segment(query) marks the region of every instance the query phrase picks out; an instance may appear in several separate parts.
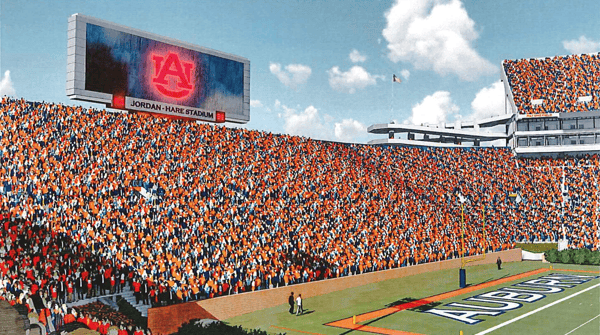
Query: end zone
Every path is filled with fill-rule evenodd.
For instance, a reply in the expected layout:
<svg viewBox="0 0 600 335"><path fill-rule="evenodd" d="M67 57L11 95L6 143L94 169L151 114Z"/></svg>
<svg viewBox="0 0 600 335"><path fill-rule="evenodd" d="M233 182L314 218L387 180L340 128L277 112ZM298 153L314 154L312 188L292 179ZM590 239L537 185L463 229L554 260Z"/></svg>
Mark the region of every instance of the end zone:
<svg viewBox="0 0 600 335"><path fill-rule="evenodd" d="M440 294L395 306L382 309L362 314L325 324L327 326L373 333L378 334L389 334L400 335L417 334L417 333L372 326L361 324L362 323L375 320L401 311L418 307L464 294L524 278L551 271L583 272L592 273L600 273L596 271L565 270L561 269L548 269L544 268L526 272L508 277L495 280Z"/></svg>

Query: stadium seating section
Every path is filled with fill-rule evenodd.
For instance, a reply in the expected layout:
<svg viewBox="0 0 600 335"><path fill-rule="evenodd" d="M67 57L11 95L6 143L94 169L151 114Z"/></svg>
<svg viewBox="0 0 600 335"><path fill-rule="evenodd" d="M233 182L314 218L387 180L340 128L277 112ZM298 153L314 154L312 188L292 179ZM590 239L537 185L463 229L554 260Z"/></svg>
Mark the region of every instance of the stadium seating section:
<svg viewBox="0 0 600 335"><path fill-rule="evenodd" d="M517 241L557 241L564 234L572 246L598 249L598 200L599 159L597 155L570 159L517 159L509 148L438 149L390 148L316 141L307 138L150 117L142 114L125 114L47 103L33 103L5 98L0 106L0 210L4 234L0 241L0 293L5 299L20 300L19 292L36 293L46 300L69 300L65 286L74 285L73 298L106 289L114 291L122 275L133 288L147 282L152 291L149 295L154 305L233 294L460 257L461 211L464 215L465 243L467 255L513 248ZM83 275L93 281L89 290L76 284Z"/></svg>
<svg viewBox="0 0 600 335"><path fill-rule="evenodd" d="M504 60L503 65L514 97L514 101L520 114L532 114L566 112L582 112L600 110L599 96L600 92L600 54L581 54L583 55L556 56L552 58L534 59ZM532 100L538 100L543 98L544 104L532 104ZM579 97L591 97L590 101L578 101Z"/></svg>

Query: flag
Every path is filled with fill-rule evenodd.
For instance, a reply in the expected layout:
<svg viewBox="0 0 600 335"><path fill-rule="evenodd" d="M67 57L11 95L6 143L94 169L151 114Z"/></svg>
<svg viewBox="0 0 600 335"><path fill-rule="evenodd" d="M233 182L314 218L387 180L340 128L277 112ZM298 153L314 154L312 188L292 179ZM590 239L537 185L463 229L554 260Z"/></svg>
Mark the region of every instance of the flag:
<svg viewBox="0 0 600 335"><path fill-rule="evenodd" d="M401 83L401 79L394 74L393 77L393 82Z"/></svg>

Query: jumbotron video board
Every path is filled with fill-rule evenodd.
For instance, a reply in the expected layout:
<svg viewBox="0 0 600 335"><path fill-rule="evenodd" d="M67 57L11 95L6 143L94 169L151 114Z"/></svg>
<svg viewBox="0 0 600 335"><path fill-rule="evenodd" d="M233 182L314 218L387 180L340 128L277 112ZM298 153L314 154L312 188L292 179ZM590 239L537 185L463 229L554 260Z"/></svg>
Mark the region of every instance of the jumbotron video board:
<svg viewBox="0 0 600 335"><path fill-rule="evenodd" d="M147 112L174 117L190 118L204 121L246 123L250 120L250 63L248 59L209 49L130 28L79 14L74 14L68 20L67 95L72 99L103 103L113 108Z"/></svg>

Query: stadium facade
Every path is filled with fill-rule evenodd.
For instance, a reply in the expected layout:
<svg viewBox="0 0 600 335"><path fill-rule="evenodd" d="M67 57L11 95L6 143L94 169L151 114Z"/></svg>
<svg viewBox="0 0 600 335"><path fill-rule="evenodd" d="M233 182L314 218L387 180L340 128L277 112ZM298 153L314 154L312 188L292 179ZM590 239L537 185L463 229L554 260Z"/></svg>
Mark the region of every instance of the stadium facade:
<svg viewBox="0 0 600 335"><path fill-rule="evenodd" d="M507 60L502 62L501 80L503 84L505 105L504 114L473 121L459 121L452 123L411 125L407 124L372 124L366 131L375 134L388 134L388 138L371 140L368 144L387 146L392 145L430 147L467 147L493 144L512 148L518 156L549 156L554 157L600 153L600 108L598 108L598 89L600 63L598 54L585 55L559 56L551 58L526 59L513 61Z"/></svg>

